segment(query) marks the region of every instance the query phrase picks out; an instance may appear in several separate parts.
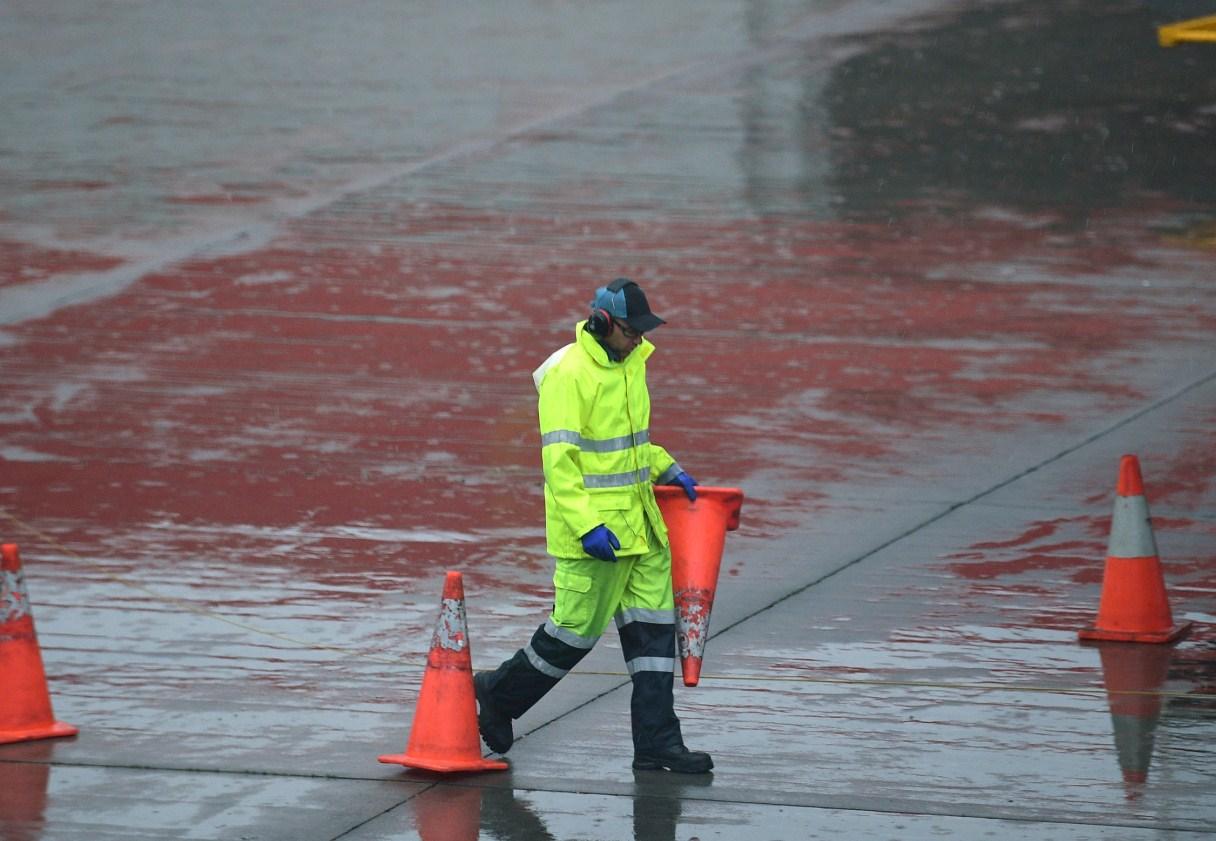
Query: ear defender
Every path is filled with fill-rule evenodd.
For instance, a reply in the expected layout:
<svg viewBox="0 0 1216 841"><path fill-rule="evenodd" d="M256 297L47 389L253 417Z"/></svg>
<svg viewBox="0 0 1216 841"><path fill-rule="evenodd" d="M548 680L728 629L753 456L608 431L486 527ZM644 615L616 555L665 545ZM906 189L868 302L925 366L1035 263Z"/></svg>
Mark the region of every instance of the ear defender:
<svg viewBox="0 0 1216 841"><path fill-rule="evenodd" d="M611 334L614 324L611 315L605 310L601 308L593 308L587 323L587 331L598 338L604 338Z"/></svg>
<svg viewBox="0 0 1216 841"><path fill-rule="evenodd" d="M598 338L606 338L614 329L613 317L624 318L628 315L625 297L623 290L627 285L636 285L630 279L621 277L615 279L609 284L596 290L595 297L591 303L591 312L586 325L587 331Z"/></svg>

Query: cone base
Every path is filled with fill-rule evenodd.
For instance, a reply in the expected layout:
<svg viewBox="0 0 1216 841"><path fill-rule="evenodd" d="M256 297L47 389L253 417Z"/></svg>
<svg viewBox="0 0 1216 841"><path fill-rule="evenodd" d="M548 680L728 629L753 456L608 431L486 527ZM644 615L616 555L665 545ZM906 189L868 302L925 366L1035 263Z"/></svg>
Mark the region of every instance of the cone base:
<svg viewBox="0 0 1216 841"><path fill-rule="evenodd" d="M395 764L419 769L446 773L455 772L473 772L499 770L509 770L508 762L481 758L464 760L449 760L411 756L407 754L379 755L378 762L385 764Z"/></svg>
<svg viewBox="0 0 1216 841"><path fill-rule="evenodd" d="M79 732L77 726L55 721L48 724L35 727L0 730L0 744L4 744L52 738L59 738L75 736Z"/></svg>
<svg viewBox="0 0 1216 841"><path fill-rule="evenodd" d="M1158 644L1172 643L1188 634L1193 626L1193 622L1184 622L1164 631L1121 631L1096 628L1084 629L1078 632L1079 639L1083 641L1101 641L1132 642Z"/></svg>

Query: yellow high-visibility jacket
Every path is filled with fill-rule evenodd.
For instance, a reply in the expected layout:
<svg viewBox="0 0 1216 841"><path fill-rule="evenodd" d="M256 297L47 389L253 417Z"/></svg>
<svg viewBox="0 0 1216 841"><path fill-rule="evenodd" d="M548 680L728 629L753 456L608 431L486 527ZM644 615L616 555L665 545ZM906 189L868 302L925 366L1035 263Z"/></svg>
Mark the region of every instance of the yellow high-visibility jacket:
<svg viewBox="0 0 1216 841"><path fill-rule="evenodd" d="M586 558L580 538L600 523L606 524L622 543L617 555L643 554L656 548L648 544L646 524L663 547L668 545L667 531L653 493L653 485L667 483L682 470L667 450L650 441L650 400L646 382L646 362L655 346L645 338L622 362L612 361L597 340L583 329L585 321L576 325L576 341L555 352L532 374L540 397L538 403L545 488L547 551L558 558Z"/></svg>

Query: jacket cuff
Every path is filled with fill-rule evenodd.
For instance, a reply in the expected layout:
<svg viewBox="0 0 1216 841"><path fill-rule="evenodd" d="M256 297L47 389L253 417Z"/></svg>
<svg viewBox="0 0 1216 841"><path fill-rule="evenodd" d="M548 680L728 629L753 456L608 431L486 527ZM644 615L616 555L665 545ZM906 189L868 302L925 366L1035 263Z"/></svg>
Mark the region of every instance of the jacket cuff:
<svg viewBox="0 0 1216 841"><path fill-rule="evenodd" d="M675 477L683 471L678 462L673 462L672 466L659 475L653 484L662 485L669 484L674 481Z"/></svg>

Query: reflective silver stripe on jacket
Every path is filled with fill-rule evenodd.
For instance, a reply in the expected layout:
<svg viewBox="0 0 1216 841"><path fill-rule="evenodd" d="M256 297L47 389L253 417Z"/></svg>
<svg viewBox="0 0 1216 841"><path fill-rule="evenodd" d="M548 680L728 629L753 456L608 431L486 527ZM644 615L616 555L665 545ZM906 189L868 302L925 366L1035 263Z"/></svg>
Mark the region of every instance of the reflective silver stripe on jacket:
<svg viewBox="0 0 1216 841"><path fill-rule="evenodd" d="M615 616L615 623L618 628L633 622L641 622L650 624L673 625L675 620L674 609L665 609L626 608L617 612Z"/></svg>
<svg viewBox="0 0 1216 841"><path fill-rule="evenodd" d="M674 657L638 657L630 660L626 664L628 672L631 676L639 672L652 672L673 673L675 665Z"/></svg>
<svg viewBox="0 0 1216 841"><path fill-rule="evenodd" d="M542 447L557 443L566 443L576 445L582 452L603 453L616 452L629 449L649 442L649 430L641 430L631 435L621 436L609 439L589 439L572 430L556 430L541 435Z"/></svg>
<svg viewBox="0 0 1216 841"><path fill-rule="evenodd" d="M634 471L612 474L584 474L583 479L584 487L590 489L595 488L600 489L605 488L626 487L649 481L650 469L649 466Z"/></svg>

